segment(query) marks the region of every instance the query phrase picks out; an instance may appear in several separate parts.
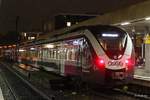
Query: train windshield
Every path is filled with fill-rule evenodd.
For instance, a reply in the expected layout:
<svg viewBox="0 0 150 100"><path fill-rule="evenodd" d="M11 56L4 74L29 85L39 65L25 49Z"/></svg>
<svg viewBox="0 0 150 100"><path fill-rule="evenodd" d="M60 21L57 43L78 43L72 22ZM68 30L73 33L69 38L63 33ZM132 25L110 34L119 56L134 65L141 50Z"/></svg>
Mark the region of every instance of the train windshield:
<svg viewBox="0 0 150 100"><path fill-rule="evenodd" d="M91 33L96 32L96 34L95 35L101 46L104 50L108 57L112 59L120 59L122 56L125 50L126 43L127 41L127 37L126 32L123 31L117 28L118 29L107 29L98 31L94 31Z"/></svg>

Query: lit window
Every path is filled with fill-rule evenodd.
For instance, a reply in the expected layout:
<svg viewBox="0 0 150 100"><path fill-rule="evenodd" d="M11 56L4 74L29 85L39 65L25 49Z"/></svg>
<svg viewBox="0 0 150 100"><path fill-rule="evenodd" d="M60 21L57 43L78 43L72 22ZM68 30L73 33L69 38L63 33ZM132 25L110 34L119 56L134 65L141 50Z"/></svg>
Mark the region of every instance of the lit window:
<svg viewBox="0 0 150 100"><path fill-rule="evenodd" d="M71 22L67 22L67 27L70 27L71 26Z"/></svg>

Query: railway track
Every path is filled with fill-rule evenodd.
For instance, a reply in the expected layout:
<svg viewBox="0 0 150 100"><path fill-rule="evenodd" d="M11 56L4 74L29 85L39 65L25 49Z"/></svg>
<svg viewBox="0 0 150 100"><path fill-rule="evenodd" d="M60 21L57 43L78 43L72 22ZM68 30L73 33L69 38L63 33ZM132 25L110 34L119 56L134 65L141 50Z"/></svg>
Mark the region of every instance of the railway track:
<svg viewBox="0 0 150 100"><path fill-rule="evenodd" d="M17 100L16 96L11 89L9 84L8 84L6 80L2 74L2 70L0 68L0 86L3 91L2 94L3 92L3 97L7 100Z"/></svg>
<svg viewBox="0 0 150 100"><path fill-rule="evenodd" d="M150 89L146 87L138 86L140 85L130 84L127 89L124 90L120 88L116 88L108 90L94 90L90 89L85 91L82 91L82 89L78 91L74 90L69 90L69 93L68 90L60 90L60 92L56 92L59 94L55 94L52 98L49 98L49 100L150 100ZM38 94L38 98L36 93L34 93L32 95L32 90L30 89L26 89L30 92L25 95L23 94L25 93L21 94L22 91L21 90L17 90L13 93L15 93L18 94L18 92L16 93L16 91L21 91L19 93L19 98L20 99L13 99L16 100L47 100L43 98ZM11 79L7 82L12 84L9 85L14 85L12 88L12 92L13 90L14 92L14 87L16 90L17 86L16 88L15 84L17 83L13 83L10 82L14 80L20 80L17 78L13 79L13 78ZM26 84L19 81L17 82L18 84L22 84L23 85L18 87L23 87L25 91L26 85ZM10 76L8 77L14 76L11 73L11 71L7 71L9 72L5 72L6 76ZM61 95L62 98L57 98ZM33 97L32 99L30 98ZM6 68L5 70L7 70ZM15 95L14 97L16 97ZM41 99L38 99L39 98Z"/></svg>
<svg viewBox="0 0 150 100"><path fill-rule="evenodd" d="M136 84L130 84L129 83L128 88L127 90L123 90L119 88L113 89L116 91L123 93L127 95L129 95L136 98L141 99L150 100L150 87L143 86Z"/></svg>
<svg viewBox="0 0 150 100"><path fill-rule="evenodd" d="M19 100L16 94L11 87L11 86L6 78L2 73L1 76L1 77L3 80L3 85L4 83L7 88L8 91L9 89L10 93L9 94L11 95L11 99L14 100ZM6 96L5 97L6 99ZM1 81L2 81L2 80L1 80Z"/></svg>
<svg viewBox="0 0 150 100"><path fill-rule="evenodd" d="M49 100L45 98L33 90L29 85L22 81L22 79L16 75L15 75L13 71L7 67L2 63L0 63L1 67L3 71L1 72L2 76L2 77L7 85L13 96L14 100Z"/></svg>
<svg viewBox="0 0 150 100"><path fill-rule="evenodd" d="M130 84L124 89L120 88L120 87L108 90L97 90L93 91L93 95L97 95L102 96L107 99L110 100L110 99L113 100L150 100L150 88L142 86L135 84Z"/></svg>

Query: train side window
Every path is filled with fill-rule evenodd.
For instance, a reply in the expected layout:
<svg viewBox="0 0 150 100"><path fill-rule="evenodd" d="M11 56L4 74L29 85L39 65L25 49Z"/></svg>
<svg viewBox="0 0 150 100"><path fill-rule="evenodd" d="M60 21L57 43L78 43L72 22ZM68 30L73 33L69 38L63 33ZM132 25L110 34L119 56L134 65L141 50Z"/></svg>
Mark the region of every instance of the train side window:
<svg viewBox="0 0 150 100"><path fill-rule="evenodd" d="M76 39L75 39L64 41L64 45L65 43L64 47L66 54L65 52L66 56L66 60L70 61L81 62L80 59L81 61L81 55L80 57L81 51L81 49L80 51L83 42L83 38L78 38Z"/></svg>
<svg viewBox="0 0 150 100"><path fill-rule="evenodd" d="M27 52L26 48L20 48L19 51L19 57L24 58L27 56Z"/></svg>
<svg viewBox="0 0 150 100"><path fill-rule="evenodd" d="M58 51L54 50L54 59L56 59L57 52Z"/></svg>
<svg viewBox="0 0 150 100"><path fill-rule="evenodd" d="M44 53L46 49L47 53L47 55L43 54L46 56L44 58L47 56L46 60L47 58L50 59L60 59L61 53L61 47L60 49L61 45L61 42L57 42L53 43L43 44L43 47L42 45Z"/></svg>
<svg viewBox="0 0 150 100"><path fill-rule="evenodd" d="M42 57L42 50L40 48L38 51L38 58L41 59Z"/></svg>
<svg viewBox="0 0 150 100"><path fill-rule="evenodd" d="M47 58L47 54L46 49L43 49L43 59Z"/></svg>
<svg viewBox="0 0 150 100"><path fill-rule="evenodd" d="M51 59L50 58L49 48L45 50L47 50L47 59Z"/></svg>

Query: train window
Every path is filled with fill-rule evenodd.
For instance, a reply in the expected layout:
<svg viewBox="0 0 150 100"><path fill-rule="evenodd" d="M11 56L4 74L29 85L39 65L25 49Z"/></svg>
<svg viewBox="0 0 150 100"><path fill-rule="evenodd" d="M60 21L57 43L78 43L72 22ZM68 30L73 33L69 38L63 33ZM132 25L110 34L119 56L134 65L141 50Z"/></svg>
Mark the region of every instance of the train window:
<svg viewBox="0 0 150 100"><path fill-rule="evenodd" d="M52 52L51 54L52 50L50 49L49 49L49 57L51 60L52 56Z"/></svg>
<svg viewBox="0 0 150 100"><path fill-rule="evenodd" d="M19 48L19 57L22 58L26 58L27 54L27 50L24 48Z"/></svg>
<svg viewBox="0 0 150 100"><path fill-rule="evenodd" d="M67 56L68 51L63 45L62 55L64 60L67 60L68 59Z"/></svg>
<svg viewBox="0 0 150 100"><path fill-rule="evenodd" d="M46 49L43 49L43 53L42 51L43 55L43 57L42 57L45 61L47 58L47 54L48 56L47 51Z"/></svg>
<svg viewBox="0 0 150 100"><path fill-rule="evenodd" d="M41 59L42 57L42 50L38 50L38 59Z"/></svg>
<svg viewBox="0 0 150 100"><path fill-rule="evenodd" d="M54 50L54 59L56 59L56 50Z"/></svg>
<svg viewBox="0 0 150 100"><path fill-rule="evenodd" d="M59 42L54 43L44 44L42 46L43 49L43 52L48 52L44 54L46 56L43 58L48 59L61 59L61 43Z"/></svg>
<svg viewBox="0 0 150 100"><path fill-rule="evenodd" d="M83 42L83 40L82 42L83 38L77 38L79 39L75 39L64 41L64 47L66 54L65 56L66 60L74 61L79 62L80 56L79 57L80 53L80 49Z"/></svg>
<svg viewBox="0 0 150 100"><path fill-rule="evenodd" d="M49 60L50 58L50 49L47 49L47 54Z"/></svg>
<svg viewBox="0 0 150 100"><path fill-rule="evenodd" d="M103 32L102 34L98 34L97 36L101 46L102 46L104 50L110 58L118 59L119 56L120 54L121 56L124 52L126 44L127 38L127 36L126 35L122 35L120 36L121 33L113 32L107 31L109 32ZM118 57L116 57L117 55Z"/></svg>
<svg viewBox="0 0 150 100"><path fill-rule="evenodd" d="M31 47L29 53L30 53L29 56L34 59L35 58L37 58L37 48L33 47L35 48Z"/></svg>
<svg viewBox="0 0 150 100"><path fill-rule="evenodd" d="M50 49L50 53L52 59L53 57L53 49Z"/></svg>

